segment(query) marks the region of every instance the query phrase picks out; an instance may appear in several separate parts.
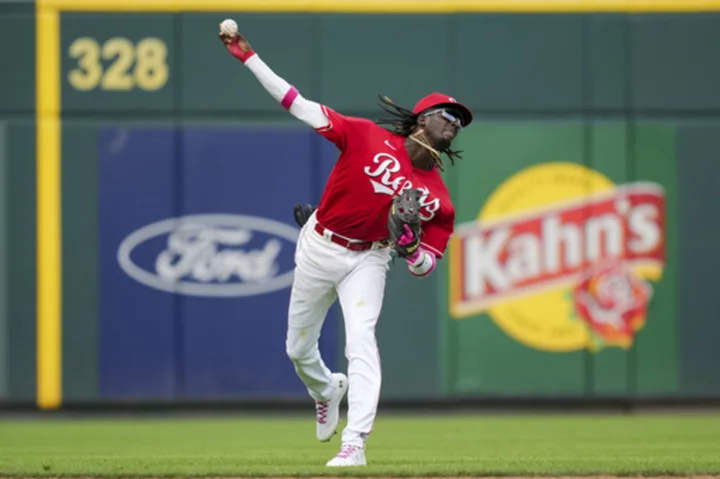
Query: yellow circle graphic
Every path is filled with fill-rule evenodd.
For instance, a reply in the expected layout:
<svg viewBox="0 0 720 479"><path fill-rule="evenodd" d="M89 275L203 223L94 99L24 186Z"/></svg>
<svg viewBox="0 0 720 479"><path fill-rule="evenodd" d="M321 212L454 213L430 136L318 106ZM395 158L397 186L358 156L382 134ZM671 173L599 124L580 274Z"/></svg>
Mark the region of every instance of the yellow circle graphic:
<svg viewBox="0 0 720 479"><path fill-rule="evenodd" d="M477 219L484 221L494 220L541 207L584 197L590 194L614 189L615 185L611 180L596 171L579 164L559 162L539 164L513 175L495 190L484 205ZM567 287L539 293L494 305L488 309L488 314L501 329L512 338L531 347L543 350L560 352L573 351L587 347L591 339L587 327L580 321L571 320L574 306Z"/></svg>

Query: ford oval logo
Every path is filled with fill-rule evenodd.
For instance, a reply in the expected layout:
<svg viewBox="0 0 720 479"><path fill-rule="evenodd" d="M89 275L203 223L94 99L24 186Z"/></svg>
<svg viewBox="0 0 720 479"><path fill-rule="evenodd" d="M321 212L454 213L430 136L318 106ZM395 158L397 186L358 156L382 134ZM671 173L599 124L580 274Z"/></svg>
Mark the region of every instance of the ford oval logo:
<svg viewBox="0 0 720 479"><path fill-rule="evenodd" d="M172 218L148 225L132 233L123 240L118 249L117 259L122 270L135 280L149 287L168 292L195 296L216 297L234 297L258 295L280 290L290 286L293 280L292 259L299 232L297 228L274 220L244 215L210 214ZM283 251L286 261L282 262L280 256ZM283 262L287 270L282 270Z"/></svg>

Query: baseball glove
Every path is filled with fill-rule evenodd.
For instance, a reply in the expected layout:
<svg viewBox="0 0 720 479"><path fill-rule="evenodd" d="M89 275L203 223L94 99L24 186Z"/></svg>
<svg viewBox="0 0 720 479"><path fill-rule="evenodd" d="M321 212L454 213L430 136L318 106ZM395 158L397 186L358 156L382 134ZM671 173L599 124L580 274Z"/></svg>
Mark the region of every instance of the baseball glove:
<svg viewBox="0 0 720 479"><path fill-rule="evenodd" d="M389 235L392 247L399 257L405 258L414 254L420 245L421 228L420 211L420 206L421 192L417 189L409 189L394 197L390 210L388 221L388 225Z"/></svg>

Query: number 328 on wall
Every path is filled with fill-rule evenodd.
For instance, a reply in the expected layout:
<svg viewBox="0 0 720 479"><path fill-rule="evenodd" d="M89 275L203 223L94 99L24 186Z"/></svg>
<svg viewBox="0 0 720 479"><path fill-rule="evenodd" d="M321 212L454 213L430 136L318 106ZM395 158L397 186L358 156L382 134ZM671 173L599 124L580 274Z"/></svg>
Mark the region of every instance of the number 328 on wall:
<svg viewBox="0 0 720 479"><path fill-rule="evenodd" d="M157 38L145 38L134 44L126 38L118 37L109 39L102 45L93 38L84 37L76 39L70 46L68 55L78 63L69 73L68 80L71 86L77 90L88 91L98 87L103 90L130 90L137 88L148 91L154 91L163 87L167 82L169 73L167 62L167 48L164 42ZM101 60L110 61L109 67L104 68Z"/></svg>

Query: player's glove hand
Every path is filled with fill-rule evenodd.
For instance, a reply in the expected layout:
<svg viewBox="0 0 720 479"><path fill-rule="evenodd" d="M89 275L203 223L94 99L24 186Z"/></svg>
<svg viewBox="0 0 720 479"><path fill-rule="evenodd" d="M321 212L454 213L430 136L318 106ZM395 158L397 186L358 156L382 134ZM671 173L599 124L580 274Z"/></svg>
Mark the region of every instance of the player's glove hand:
<svg viewBox="0 0 720 479"><path fill-rule="evenodd" d="M232 34L225 33L221 31L218 35L222 42L233 56L244 63L255 54L255 53L247 40L240 33Z"/></svg>
<svg viewBox="0 0 720 479"><path fill-rule="evenodd" d="M421 221L419 216L421 192L416 189L409 189L399 195L394 197L390 210L388 221L388 225L389 235L392 247L399 257L411 259L419 252L421 233Z"/></svg>
<svg viewBox="0 0 720 479"><path fill-rule="evenodd" d="M309 218L317 208L312 206L308 204L304 205L299 204L295 204L293 210L295 222L302 228L305 225Z"/></svg>
<svg viewBox="0 0 720 479"><path fill-rule="evenodd" d="M403 256L406 261L413 266L417 266L422 259L422 248L418 247L420 242L419 238L407 224L403 225L403 227L405 232L400 236L397 242L398 245L403 248L415 248L413 252Z"/></svg>

